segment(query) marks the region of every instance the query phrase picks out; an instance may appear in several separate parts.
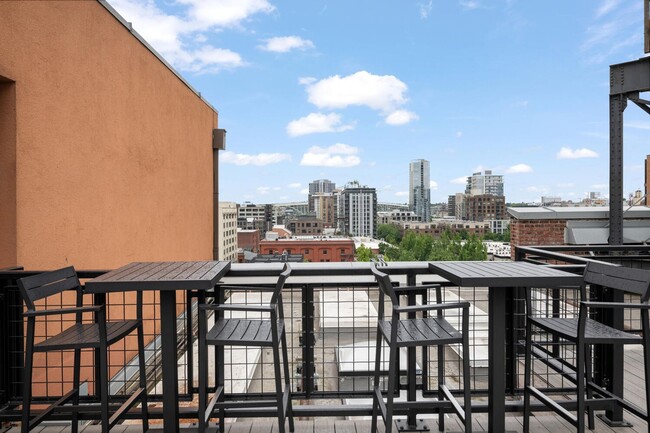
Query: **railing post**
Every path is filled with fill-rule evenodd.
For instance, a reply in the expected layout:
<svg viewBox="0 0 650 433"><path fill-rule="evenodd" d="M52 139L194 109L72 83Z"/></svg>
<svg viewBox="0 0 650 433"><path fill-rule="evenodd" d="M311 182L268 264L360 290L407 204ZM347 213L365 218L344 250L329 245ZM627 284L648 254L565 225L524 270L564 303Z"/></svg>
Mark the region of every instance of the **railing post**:
<svg viewBox="0 0 650 433"><path fill-rule="evenodd" d="M314 327L314 300L313 287L305 284L302 288L302 344L302 380L303 384L302 388L306 395L307 399L311 398L314 388L315 367L314 362L314 344L315 340Z"/></svg>
<svg viewBox="0 0 650 433"><path fill-rule="evenodd" d="M407 347L407 401L416 401L417 397L416 392L417 387L416 358L416 347ZM415 410L408 410L407 423L410 430L421 430L417 424L417 414ZM407 286L416 286L416 275L411 272L407 272ZM413 291L409 291L407 297L409 306L416 305L416 293ZM409 319L413 319L417 318L415 312L407 314ZM422 348L423 351L427 349Z"/></svg>

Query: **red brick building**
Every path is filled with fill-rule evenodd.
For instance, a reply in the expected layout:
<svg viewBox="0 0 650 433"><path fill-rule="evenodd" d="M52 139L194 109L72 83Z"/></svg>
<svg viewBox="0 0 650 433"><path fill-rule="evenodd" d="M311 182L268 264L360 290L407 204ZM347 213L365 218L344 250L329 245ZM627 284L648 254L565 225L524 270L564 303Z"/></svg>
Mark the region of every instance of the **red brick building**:
<svg viewBox="0 0 650 433"><path fill-rule="evenodd" d="M349 238L329 238L325 239L319 238L308 239L298 238L293 238L289 239L281 239L270 241L265 240L260 242L260 254L272 254L276 253L281 254L286 251L289 254L303 254L305 261L314 262L345 262L354 261L354 253L355 249L353 240Z"/></svg>
<svg viewBox="0 0 650 433"><path fill-rule="evenodd" d="M260 253L260 234L259 230L245 230L239 229L237 232L237 242L238 248L256 253Z"/></svg>

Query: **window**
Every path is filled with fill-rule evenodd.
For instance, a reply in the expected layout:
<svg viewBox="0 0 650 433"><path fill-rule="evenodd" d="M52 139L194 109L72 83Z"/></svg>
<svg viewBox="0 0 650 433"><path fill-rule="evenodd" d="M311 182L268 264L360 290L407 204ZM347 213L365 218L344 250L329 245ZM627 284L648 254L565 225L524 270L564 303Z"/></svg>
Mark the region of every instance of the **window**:
<svg viewBox="0 0 650 433"><path fill-rule="evenodd" d="M310 250L308 249L304 249L304 254L307 255L305 254L310 254Z"/></svg>

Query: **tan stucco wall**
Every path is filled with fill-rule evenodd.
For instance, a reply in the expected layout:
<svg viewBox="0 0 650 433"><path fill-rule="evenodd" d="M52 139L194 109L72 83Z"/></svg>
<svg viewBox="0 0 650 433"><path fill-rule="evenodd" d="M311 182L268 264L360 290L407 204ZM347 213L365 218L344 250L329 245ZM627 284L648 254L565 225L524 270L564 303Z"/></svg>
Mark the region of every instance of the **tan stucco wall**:
<svg viewBox="0 0 650 433"><path fill-rule="evenodd" d="M79 269L113 268L135 260L203 260L212 258L213 222L213 166L211 140L212 129L217 127L217 114L195 94L99 3L92 1L40 1L36 2L0 2L0 76L15 80L16 122L16 232L15 263L0 263L4 265L21 265L28 269L46 269L72 264ZM12 256L2 251L0 257Z"/></svg>

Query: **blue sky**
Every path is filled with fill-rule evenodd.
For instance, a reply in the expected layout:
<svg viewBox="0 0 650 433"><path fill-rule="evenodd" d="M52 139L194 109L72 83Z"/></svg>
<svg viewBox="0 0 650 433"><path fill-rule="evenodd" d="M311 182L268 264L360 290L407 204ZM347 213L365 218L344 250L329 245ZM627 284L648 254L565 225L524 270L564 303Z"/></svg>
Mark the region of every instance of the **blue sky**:
<svg viewBox="0 0 650 433"><path fill-rule="evenodd" d="M377 189L379 201L401 203L408 201L408 161L422 158L431 161L432 202L446 201L448 195L464 190L464 177L485 169L504 175L506 201L539 201L542 195L553 195L577 201L593 190L608 196L609 138L608 113L609 65L643 57L643 2L639 0L371 0L108 0L111 5L219 111L220 126L228 131L227 150L220 155L220 199L224 201L266 203L306 200L308 182L325 177L341 185L353 179ZM624 195L644 187L643 161L650 150L650 117L631 103L625 113Z"/></svg>

